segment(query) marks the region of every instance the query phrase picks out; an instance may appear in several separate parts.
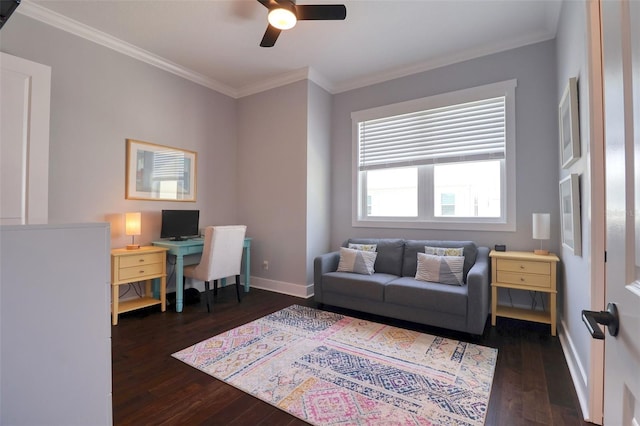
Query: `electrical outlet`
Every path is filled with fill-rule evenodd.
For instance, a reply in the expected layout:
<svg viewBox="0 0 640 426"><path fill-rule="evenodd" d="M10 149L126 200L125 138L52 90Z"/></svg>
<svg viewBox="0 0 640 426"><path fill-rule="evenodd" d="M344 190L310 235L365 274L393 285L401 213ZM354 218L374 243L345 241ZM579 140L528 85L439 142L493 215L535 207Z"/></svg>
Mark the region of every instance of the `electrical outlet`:
<svg viewBox="0 0 640 426"><path fill-rule="evenodd" d="M264 270L268 270L269 268L269 261L265 260L264 259L262 266Z"/></svg>

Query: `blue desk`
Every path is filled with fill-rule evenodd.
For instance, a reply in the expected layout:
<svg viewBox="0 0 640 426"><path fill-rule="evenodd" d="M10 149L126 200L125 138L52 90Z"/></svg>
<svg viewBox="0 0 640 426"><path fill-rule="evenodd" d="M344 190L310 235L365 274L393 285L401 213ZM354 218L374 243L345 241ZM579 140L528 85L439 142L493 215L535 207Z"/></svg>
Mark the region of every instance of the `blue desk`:
<svg viewBox="0 0 640 426"><path fill-rule="evenodd" d="M168 249L167 254L175 256L176 260L175 267L176 289L176 312L182 312L183 308L183 277L184 257L193 254L201 254L203 250L204 238L195 238L183 241L159 240L152 243L155 246L163 247ZM245 292L249 292L250 284L250 254L251 238L245 238L243 247L244 249L243 253L245 284L244 282ZM225 279L221 279L223 287L226 284Z"/></svg>

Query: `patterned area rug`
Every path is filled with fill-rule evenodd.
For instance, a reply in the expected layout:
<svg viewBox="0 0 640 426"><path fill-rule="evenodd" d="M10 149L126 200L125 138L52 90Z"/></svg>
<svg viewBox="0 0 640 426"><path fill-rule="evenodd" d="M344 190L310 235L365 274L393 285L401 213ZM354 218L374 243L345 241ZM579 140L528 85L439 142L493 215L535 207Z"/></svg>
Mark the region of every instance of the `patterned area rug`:
<svg viewBox="0 0 640 426"><path fill-rule="evenodd" d="M174 354L175 358L314 425L483 425L486 413L498 350L473 344L447 339L301 306L295 305L196 344Z"/></svg>

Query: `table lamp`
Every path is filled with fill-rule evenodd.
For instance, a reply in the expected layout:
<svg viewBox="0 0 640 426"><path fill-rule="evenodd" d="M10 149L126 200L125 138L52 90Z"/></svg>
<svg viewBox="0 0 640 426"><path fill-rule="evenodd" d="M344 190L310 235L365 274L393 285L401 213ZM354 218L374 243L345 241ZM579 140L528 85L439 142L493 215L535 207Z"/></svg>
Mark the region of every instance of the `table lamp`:
<svg viewBox="0 0 640 426"><path fill-rule="evenodd" d="M542 248L542 240L546 240L550 239L550 214L546 213L533 213L532 221L533 225L532 238L535 239L540 240L540 249L533 250L536 255L545 255L549 254L549 251Z"/></svg>
<svg viewBox="0 0 640 426"><path fill-rule="evenodd" d="M134 243L135 236L141 234L141 212L130 212L125 214L125 235L132 235L132 244L127 245L126 248L128 250L140 249L140 245Z"/></svg>

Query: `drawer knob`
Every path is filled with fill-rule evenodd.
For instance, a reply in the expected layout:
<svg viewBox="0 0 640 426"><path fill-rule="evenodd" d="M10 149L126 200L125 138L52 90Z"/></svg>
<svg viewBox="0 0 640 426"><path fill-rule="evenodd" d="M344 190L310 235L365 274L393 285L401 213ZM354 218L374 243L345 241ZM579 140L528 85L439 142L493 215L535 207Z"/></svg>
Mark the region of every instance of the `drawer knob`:
<svg viewBox="0 0 640 426"><path fill-rule="evenodd" d="M142 259L139 259L139 262L142 262L140 263L144 262L144 259L140 258Z"/></svg>
<svg viewBox="0 0 640 426"><path fill-rule="evenodd" d="M145 272L144 270L140 270L139 273L142 274Z"/></svg>
<svg viewBox="0 0 640 426"><path fill-rule="evenodd" d="M521 277L520 280L521 282L525 282L525 278L523 277Z"/></svg>

